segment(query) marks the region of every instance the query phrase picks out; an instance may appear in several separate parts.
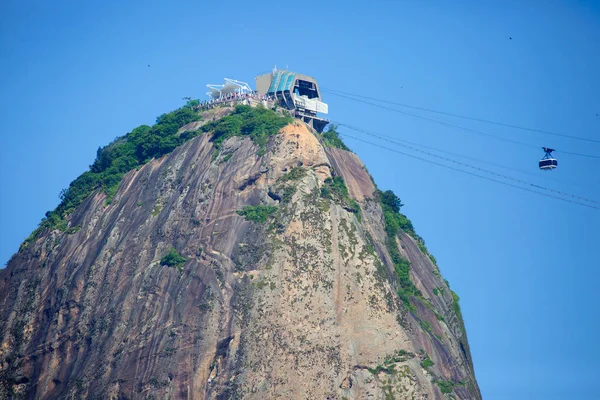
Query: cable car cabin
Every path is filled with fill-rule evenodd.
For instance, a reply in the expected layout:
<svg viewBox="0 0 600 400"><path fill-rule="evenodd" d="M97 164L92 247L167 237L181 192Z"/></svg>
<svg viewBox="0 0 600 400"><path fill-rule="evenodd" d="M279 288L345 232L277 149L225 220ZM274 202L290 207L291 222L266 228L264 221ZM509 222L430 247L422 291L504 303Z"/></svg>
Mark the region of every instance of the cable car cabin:
<svg viewBox="0 0 600 400"><path fill-rule="evenodd" d="M539 161L539 166L540 170L552 170L556 168L558 164L557 160L553 158L552 153L552 152L556 150L550 148L542 147L545 153L544 157Z"/></svg>
<svg viewBox="0 0 600 400"><path fill-rule="evenodd" d="M547 158L549 159L543 159L539 161L539 168L542 170L551 170L556 168L558 164L556 159L552 158Z"/></svg>

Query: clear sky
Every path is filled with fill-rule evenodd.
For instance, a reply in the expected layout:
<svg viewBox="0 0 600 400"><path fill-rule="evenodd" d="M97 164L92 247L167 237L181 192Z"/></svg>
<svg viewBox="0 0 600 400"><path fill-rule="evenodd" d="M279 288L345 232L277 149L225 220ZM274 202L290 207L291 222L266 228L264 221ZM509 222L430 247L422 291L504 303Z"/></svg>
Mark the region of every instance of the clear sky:
<svg viewBox="0 0 600 400"><path fill-rule="evenodd" d="M375 1L305 2L302 9L291 6L298 2L199 1L147 2L2 1L0 10L0 262L5 263L46 213L58 204L58 193L91 165L98 147L142 124L152 124L156 116L181 106L183 96L203 97L208 83L220 83L225 76L253 83L255 75L278 66L315 76L323 87L440 110L600 140L600 3L591 1ZM600 210L582 207L455 172L347 138L346 143L362 158L381 189L393 189L405 202L404 210L437 259L444 276L460 296L477 377L485 399L594 399L599 397L599 280ZM508 170L472 160L454 158L539 185L600 201L599 160L563 154L559 150L600 155L600 144L473 122L416 111L411 112L531 144L520 146L373 107L324 93L333 120L524 171ZM560 168L548 174L536 169L543 145L555 148Z"/></svg>

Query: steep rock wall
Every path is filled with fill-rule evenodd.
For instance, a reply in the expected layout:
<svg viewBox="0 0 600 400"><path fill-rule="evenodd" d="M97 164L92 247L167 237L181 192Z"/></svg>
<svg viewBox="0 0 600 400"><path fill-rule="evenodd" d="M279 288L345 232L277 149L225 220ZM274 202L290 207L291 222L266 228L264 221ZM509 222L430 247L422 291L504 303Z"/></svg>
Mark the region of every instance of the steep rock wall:
<svg viewBox="0 0 600 400"><path fill-rule="evenodd" d="M426 300L415 299L411 311L397 299L393 266L386 248L383 215L375 195L375 187L361 161L352 153L324 147L304 124L295 122L270 139L266 156L257 156L257 147L249 138L235 137L227 140L216 158L209 134L192 139L168 155L126 175L109 206L103 193L89 197L70 218L71 233L49 232L14 257L0 275L0 399L12 392L23 398L135 398L214 399L239 398L422 399L443 398L445 391L459 399L480 399L463 325L454 307L455 299L431 260L410 236L402 234L398 245L412 266L411 277ZM321 188L332 174L344 178L351 197L360 203L361 214L352 213L337 201L321 197ZM278 209L265 224L245 220L237 211L256 204L275 205ZM180 269L161 265L160 260L173 247L188 260ZM290 171L302 172L290 178Z"/></svg>

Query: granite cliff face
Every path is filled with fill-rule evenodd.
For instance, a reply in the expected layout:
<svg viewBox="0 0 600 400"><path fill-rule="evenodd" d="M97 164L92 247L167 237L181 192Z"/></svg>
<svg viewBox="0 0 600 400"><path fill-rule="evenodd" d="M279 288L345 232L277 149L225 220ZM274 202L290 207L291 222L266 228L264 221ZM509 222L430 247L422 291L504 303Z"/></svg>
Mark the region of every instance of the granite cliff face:
<svg viewBox="0 0 600 400"><path fill-rule="evenodd" d="M410 277L421 296L411 296L408 306L398 296L398 278L386 242L385 221L378 192L363 164L352 152L324 146L320 135L296 121L269 138L264 152L246 135L227 138L217 154L210 132L189 140L169 154L126 174L109 206L104 193L94 192L69 217L67 231L49 230L14 256L0 275L0 398L197 399L480 399L458 301L440 275L437 267L417 240L400 230L394 239L401 256L410 262ZM341 177L347 188L347 198L327 194L333 177ZM170 266L161 261L172 248L186 261ZM186 129L197 129L204 122L196 122Z"/></svg>

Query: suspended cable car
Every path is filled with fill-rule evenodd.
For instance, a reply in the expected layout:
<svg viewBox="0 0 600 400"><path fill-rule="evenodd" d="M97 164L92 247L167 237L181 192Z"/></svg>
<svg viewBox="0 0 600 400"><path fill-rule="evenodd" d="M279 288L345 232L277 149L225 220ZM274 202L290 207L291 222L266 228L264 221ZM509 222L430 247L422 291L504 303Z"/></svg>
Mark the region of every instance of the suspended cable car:
<svg viewBox="0 0 600 400"><path fill-rule="evenodd" d="M552 156L552 152L556 150L550 148L542 147L545 153L544 157L539 161L539 166L540 170L552 170L556 168L558 164L557 160Z"/></svg>

